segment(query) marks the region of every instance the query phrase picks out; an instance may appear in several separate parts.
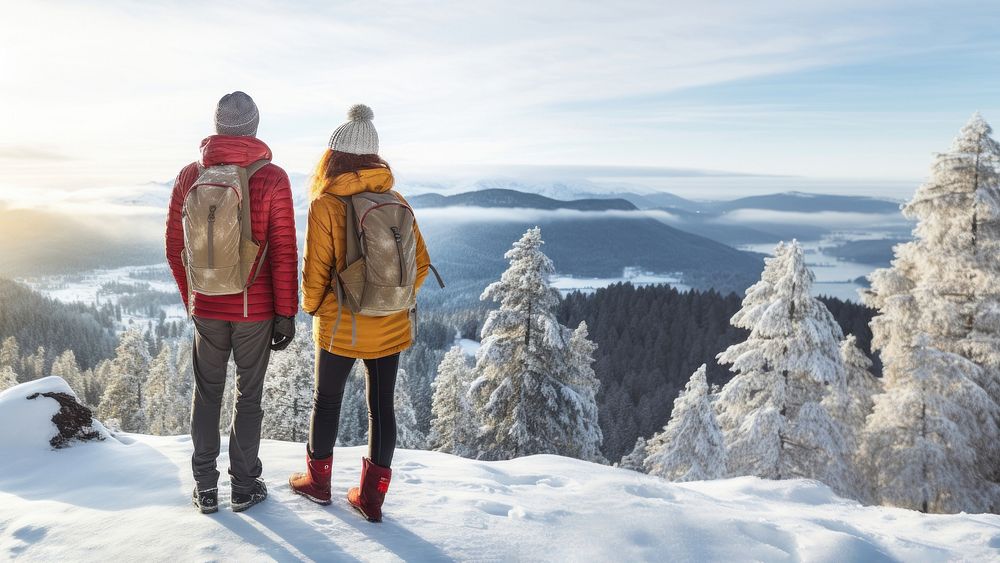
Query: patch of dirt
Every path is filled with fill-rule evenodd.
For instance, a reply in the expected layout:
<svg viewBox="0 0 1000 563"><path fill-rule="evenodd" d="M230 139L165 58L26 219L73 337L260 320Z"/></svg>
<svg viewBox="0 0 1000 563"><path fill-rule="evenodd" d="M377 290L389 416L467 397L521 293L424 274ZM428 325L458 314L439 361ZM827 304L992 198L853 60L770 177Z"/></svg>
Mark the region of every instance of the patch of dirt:
<svg viewBox="0 0 1000 563"><path fill-rule="evenodd" d="M59 403L60 409L52 418L52 422L56 425L58 432L50 441L50 445L56 449L68 447L73 440L86 441L99 441L104 439L102 435L93 428L93 415L91 410L77 401L72 395L60 392L47 392L43 393L36 393L27 397L28 400L34 400L41 396L55 400Z"/></svg>

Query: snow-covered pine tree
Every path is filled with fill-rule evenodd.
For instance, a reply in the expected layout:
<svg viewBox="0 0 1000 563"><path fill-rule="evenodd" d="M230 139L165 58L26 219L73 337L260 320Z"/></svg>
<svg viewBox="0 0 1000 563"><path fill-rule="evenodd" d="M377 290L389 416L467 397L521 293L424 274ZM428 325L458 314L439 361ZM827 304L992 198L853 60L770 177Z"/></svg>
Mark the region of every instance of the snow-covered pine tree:
<svg viewBox="0 0 1000 563"><path fill-rule="evenodd" d="M86 391L85 403L88 405L94 405L99 406L106 390L112 379L113 365L113 358L100 361L94 369L90 380L91 384Z"/></svg>
<svg viewBox="0 0 1000 563"><path fill-rule="evenodd" d="M963 511L987 511L997 493L996 485L984 479L978 467L975 432L980 431L979 416L993 400L973 380L979 367L961 356L936 349L927 335L918 335L913 345L885 358L897 369L907 374L888 385L885 393L876 396L873 414L868 419L861 453L862 457L876 460L873 477L879 500L885 504L927 512L948 513Z"/></svg>
<svg viewBox="0 0 1000 563"><path fill-rule="evenodd" d="M149 381L147 385L147 415L150 433L156 435L178 435L188 433L190 428L191 389L189 382L185 381L182 375L176 371L175 353L168 343L164 341L159 352L151 364Z"/></svg>
<svg viewBox="0 0 1000 563"><path fill-rule="evenodd" d="M20 369L21 357L19 344L15 336L9 336L0 343L0 368L9 367L15 372Z"/></svg>
<svg viewBox="0 0 1000 563"><path fill-rule="evenodd" d="M50 371L52 375L60 377L67 382L70 387L76 394L80 400L85 400L87 387L88 382L84 381L83 375L76 361L75 353L71 350L66 350L54 360Z"/></svg>
<svg viewBox="0 0 1000 563"><path fill-rule="evenodd" d="M577 458L604 464L609 463L601 452L600 448L603 441L603 434L599 425L596 395L601 385L592 367L597 344L589 339L588 327L585 321L581 321L577 328L571 334L568 345L568 358L565 364L567 371L566 381L577 393L577 397L569 396L570 399L579 400L576 406L577 413L576 422L571 428L572 435L568 442L574 448L569 454Z"/></svg>
<svg viewBox="0 0 1000 563"><path fill-rule="evenodd" d="M341 414L338 429L337 445L344 446L354 446L366 444L367 440L369 421L367 407L365 376L365 368L363 362L357 362L352 371L347 381L341 409Z"/></svg>
<svg viewBox="0 0 1000 563"><path fill-rule="evenodd" d="M647 440L641 436L637 438L634 448L622 458L615 466L623 469L627 469L639 472L645 472L645 460L648 456L647 451Z"/></svg>
<svg viewBox="0 0 1000 563"><path fill-rule="evenodd" d="M793 241L789 244L778 244L774 257L766 259L761 281L749 288L741 310L732 317L732 325L750 330L748 339L732 346L717 356L720 363L729 364L736 375L722 390L715 404L727 447L727 469L729 475L752 475L772 479L805 477L820 480L842 494L854 494L850 476L850 454L843 428L821 403L829 386L843 386L844 371L839 352L842 331L826 307L810 295L814 275L805 267L802 246Z"/></svg>
<svg viewBox="0 0 1000 563"><path fill-rule="evenodd" d="M410 384L407 372L399 368L397 375L397 384L394 395L394 407L397 429L397 445L402 448L413 449L424 449L426 445L426 437L419 429L415 410L408 391Z"/></svg>
<svg viewBox="0 0 1000 563"><path fill-rule="evenodd" d="M430 447L436 450L465 457L475 457L474 445L478 427L470 401L469 390L473 377L473 370L460 346L454 346L445 355L438 368L437 375L432 384L434 389L432 408L431 433L429 439Z"/></svg>
<svg viewBox="0 0 1000 563"><path fill-rule="evenodd" d="M903 395L913 389L910 371L915 353L933 353L913 350L917 340L943 353L956 353L981 368L967 372L966 377L990 396L993 402L975 413L976 424L966 428L978 458L975 468L986 482L981 485L991 491L1000 480L1000 291L1000 261L996 260L1000 247L1000 178L996 169L1000 161L1000 146L991 136L992 129L977 112L961 130L949 151L936 155L929 180L921 186L903 210L908 217L918 220L913 241L896 246L892 266L871 273L872 288L864 296L865 303L880 312L872 321L873 345L883 358L884 403L888 401L912 402L912 397ZM920 388L929 393L938 392L934 386ZM993 509L1000 508L1000 497L993 500ZM964 383L955 383L954 388L965 388ZM977 506L965 506L965 510L976 510Z"/></svg>
<svg viewBox="0 0 1000 563"><path fill-rule="evenodd" d="M177 400L172 396L171 381L173 379L172 350L166 342L151 361L148 380L145 387L147 400L146 415L149 434L157 435L171 435L170 420L172 411L175 407Z"/></svg>
<svg viewBox="0 0 1000 563"><path fill-rule="evenodd" d="M22 359L22 377L25 382L41 378L46 376L46 351L44 346L39 345L34 353Z"/></svg>
<svg viewBox="0 0 1000 563"><path fill-rule="evenodd" d="M726 471L726 453L724 439L716 419L710 399L706 373L706 365L702 364L692 375L684 390L675 400L670 420L661 432L650 438L647 447L647 456L643 463L647 473L673 481L711 480L722 477Z"/></svg>
<svg viewBox="0 0 1000 563"><path fill-rule="evenodd" d="M308 436L310 415L312 407L313 385L314 375L312 346L303 340L295 340L283 351L275 352L268 367L268 375L264 382L263 401L264 417L262 426L264 438L296 442L305 441ZM301 332L306 332L306 327L300 327Z"/></svg>
<svg viewBox="0 0 1000 563"><path fill-rule="evenodd" d="M476 378L471 387L471 394L482 425L476 448L480 459L502 459L542 453L573 455L580 450L578 427L588 414L580 409L588 401L567 381L568 343L570 331L558 323L553 310L559 301L558 292L549 285L549 276L555 272L552 262L541 250L542 241L540 229L536 227L528 230L505 256L511 264L498 281L487 287L480 298L501 303L499 309L490 312L481 330L481 346L477 353Z"/></svg>
<svg viewBox="0 0 1000 563"><path fill-rule="evenodd" d="M839 410L831 409L831 413L839 419L847 431L852 444L851 449L855 448L866 423L867 418L872 412L874 402L872 397L881 392L881 382L871 374L872 362L858 346L856 336L850 333L841 343L840 354L845 370L845 383L846 387L845 400L838 405Z"/></svg>
<svg viewBox="0 0 1000 563"><path fill-rule="evenodd" d="M139 433L147 431L145 386L148 378L151 359L142 333L134 328L123 333L116 351L116 355L111 365L110 380L98 408L99 418L104 419L117 419L122 431Z"/></svg>
<svg viewBox="0 0 1000 563"><path fill-rule="evenodd" d="M409 394L416 413L418 427L426 436L430 431L432 402L433 402L433 380L437 368L444 354L444 350L439 349L447 344L432 347L430 339L431 328L437 328L438 323L421 321L425 323L419 329L422 335L414 344L400 359L400 369L405 369L409 376Z"/></svg>
<svg viewBox="0 0 1000 563"><path fill-rule="evenodd" d="M10 388L18 384L17 376L12 367L8 365L0 366L0 392Z"/></svg>

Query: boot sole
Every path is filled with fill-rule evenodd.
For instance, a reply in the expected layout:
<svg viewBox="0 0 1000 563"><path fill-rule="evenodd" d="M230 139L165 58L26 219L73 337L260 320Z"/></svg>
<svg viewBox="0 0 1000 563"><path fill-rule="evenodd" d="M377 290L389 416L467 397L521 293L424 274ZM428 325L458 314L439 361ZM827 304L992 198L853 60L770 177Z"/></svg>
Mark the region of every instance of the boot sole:
<svg viewBox="0 0 1000 563"><path fill-rule="evenodd" d="M305 498L317 504L324 506L330 505L332 503L332 499L325 500L318 498L296 489L289 482L292 492Z"/></svg>
<svg viewBox="0 0 1000 563"><path fill-rule="evenodd" d="M210 514L218 512L218 506L210 507L204 507L200 505L196 502L192 500L192 505L197 508L198 508L201 514Z"/></svg>
<svg viewBox="0 0 1000 563"><path fill-rule="evenodd" d="M231 508L233 512L242 512L247 510L252 507L262 503L266 500L266 496L265 498L258 500L246 503L238 504L232 504Z"/></svg>
<svg viewBox="0 0 1000 563"><path fill-rule="evenodd" d="M374 523L379 523L382 521L381 518L377 519L371 517L366 514L363 509L353 504L349 503L352 507L368 521Z"/></svg>

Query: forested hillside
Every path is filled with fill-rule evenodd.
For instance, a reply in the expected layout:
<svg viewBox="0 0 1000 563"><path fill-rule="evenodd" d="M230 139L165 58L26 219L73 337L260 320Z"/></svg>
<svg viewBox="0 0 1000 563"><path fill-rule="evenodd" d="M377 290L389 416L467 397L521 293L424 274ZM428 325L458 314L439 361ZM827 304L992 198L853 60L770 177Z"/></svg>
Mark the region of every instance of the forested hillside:
<svg viewBox="0 0 1000 563"><path fill-rule="evenodd" d="M70 304L62 303L46 297L17 282L0 278L0 341L14 336L23 355L35 353L40 346L44 348L44 360L47 365L59 354L66 350L73 350L81 369L93 368L99 361L112 355L117 341L113 329L115 320L113 308L107 307L101 309L76 303Z"/></svg>
<svg viewBox="0 0 1000 563"><path fill-rule="evenodd" d="M590 294L575 292L563 299L558 308L559 321L571 327L586 320L592 341L597 343L594 368L601 385L597 398L604 440L602 451L608 459L618 459L632 448L637 437L648 437L660 430L669 418L674 399L699 365L706 363L709 383L723 385L733 376L730 371L716 362L715 356L729 346L746 338L746 331L733 327L729 320L740 308L741 298L733 293L723 296L716 292L680 292L668 286L635 287L628 283L613 285ZM867 324L874 312L867 307L833 298L821 298L846 333L856 334L859 345L867 354L870 350L871 334Z"/></svg>

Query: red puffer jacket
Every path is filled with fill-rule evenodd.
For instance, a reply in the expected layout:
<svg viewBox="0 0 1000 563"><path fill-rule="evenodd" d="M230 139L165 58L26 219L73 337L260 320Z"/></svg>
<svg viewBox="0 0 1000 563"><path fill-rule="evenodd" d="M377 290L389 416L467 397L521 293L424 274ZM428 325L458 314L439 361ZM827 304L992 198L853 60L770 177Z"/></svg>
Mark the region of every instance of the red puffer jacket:
<svg viewBox="0 0 1000 563"><path fill-rule="evenodd" d="M268 251L256 280L247 290L247 315L244 316L243 294L211 296L195 293L193 314L198 317L228 321L259 321L271 319L274 315L294 316L298 309L298 256L291 189L287 174L278 166L268 163L251 178L249 187L252 231L254 238L263 245L267 241ZM181 259L184 244L181 212L184 200L198 175L198 163L192 163L182 169L175 181L166 224L166 256L184 302L188 306L188 291L186 274ZM213 135L201 141L202 165L232 164L246 166L257 160L271 158L271 150L261 141L252 137Z"/></svg>

